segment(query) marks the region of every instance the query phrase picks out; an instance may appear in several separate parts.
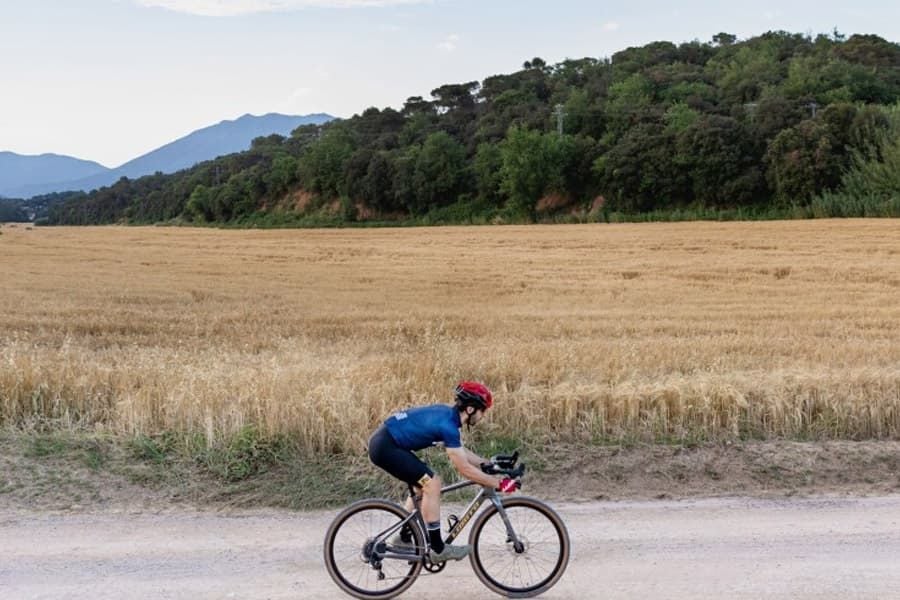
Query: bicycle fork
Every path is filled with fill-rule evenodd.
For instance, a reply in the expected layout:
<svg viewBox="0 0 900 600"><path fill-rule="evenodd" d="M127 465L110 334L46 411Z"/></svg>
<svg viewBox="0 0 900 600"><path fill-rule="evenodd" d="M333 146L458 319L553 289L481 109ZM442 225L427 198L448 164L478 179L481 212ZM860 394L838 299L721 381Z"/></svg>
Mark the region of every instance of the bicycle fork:
<svg viewBox="0 0 900 600"><path fill-rule="evenodd" d="M501 500L493 490L483 488L479 494L470 502L462 516L454 520L454 515L448 517L449 532L445 542L449 544L457 538L484 502L488 500L492 503L503 521L507 534L507 542L512 543L516 552L520 554L524 551L524 545L516 533L506 513ZM473 484L472 482L462 482L442 488L442 494Z"/></svg>

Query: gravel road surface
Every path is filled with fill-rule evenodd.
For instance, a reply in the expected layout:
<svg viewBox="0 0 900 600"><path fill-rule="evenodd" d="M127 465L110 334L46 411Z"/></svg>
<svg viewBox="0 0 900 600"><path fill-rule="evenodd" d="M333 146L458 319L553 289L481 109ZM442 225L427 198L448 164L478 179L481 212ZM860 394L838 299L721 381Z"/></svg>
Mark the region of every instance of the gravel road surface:
<svg viewBox="0 0 900 600"><path fill-rule="evenodd" d="M572 562L560 583L541 597L547 599L674 599L701 598L758 599L900 599L900 496L858 498L832 497L772 499L722 498L676 501L609 502L555 505L569 527L573 545ZM300 513L274 511L208 512L173 509L161 512L48 513L19 510L0 512L0 598L90 600L113 599L323 599L344 597L328 576L321 559L323 534L336 511ZM496 597L479 583L467 561L451 564L442 574L423 576L403 598L415 599L470 600Z"/></svg>

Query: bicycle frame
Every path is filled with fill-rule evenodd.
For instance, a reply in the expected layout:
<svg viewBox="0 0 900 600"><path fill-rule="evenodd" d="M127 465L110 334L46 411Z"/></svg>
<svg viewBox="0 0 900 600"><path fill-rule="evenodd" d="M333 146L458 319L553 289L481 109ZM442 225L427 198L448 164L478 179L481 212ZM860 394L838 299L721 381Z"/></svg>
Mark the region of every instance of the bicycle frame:
<svg viewBox="0 0 900 600"><path fill-rule="evenodd" d="M468 541L472 544L471 552L452 552L454 558L467 554L475 575L490 590L506 597L533 597L554 586L565 571L570 555L570 542L565 525L553 509L538 499L525 496L507 497L496 490L493 485L484 486L476 481L464 479L439 489L441 496L471 486L478 486L469 497L463 511L448 515L445 543L452 544L471 525ZM362 600L387 600L405 592L424 571L431 574L441 573L448 563L443 556L435 556L429 540L439 532L429 531L422 511L424 500L418 487L409 485L408 510L391 499L371 498L360 500L347 507L334 519L325 536L324 555L326 567L333 580L344 592ZM480 465L485 474L505 476L519 487L525 464L516 465L518 452L508 455L494 455L489 464Z"/></svg>
<svg viewBox="0 0 900 600"><path fill-rule="evenodd" d="M521 544L507 516L500 499L494 490L483 487L479 493L470 501L463 514L451 527L445 540L447 544L452 543L461 533L474 516L485 501L490 501L496 508L507 530L508 540L518 548ZM382 542L411 521L415 520L423 533L427 532L426 524L421 513L420 498L413 493L413 489L410 485L410 490L414 505L414 510L403 520L378 534L375 539ZM465 480L441 488L441 495L477 484L470 480ZM409 553L389 552L385 548L385 552L378 552L381 558L410 560ZM426 549L430 546L427 535L424 535Z"/></svg>

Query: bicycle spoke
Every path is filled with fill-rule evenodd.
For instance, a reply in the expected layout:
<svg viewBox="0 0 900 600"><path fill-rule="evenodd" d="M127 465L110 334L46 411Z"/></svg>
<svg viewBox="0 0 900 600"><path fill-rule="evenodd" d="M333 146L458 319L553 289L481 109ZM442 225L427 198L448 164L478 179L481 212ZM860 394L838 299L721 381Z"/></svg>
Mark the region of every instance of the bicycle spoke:
<svg viewBox="0 0 900 600"><path fill-rule="evenodd" d="M489 583L505 591L514 592L526 591L538 588L553 578L561 567L561 558L568 555L563 536L549 517L539 510L527 505L512 505L504 508L517 539L522 545L521 552L517 552L499 513L495 512L488 517L477 538L477 560L480 565L480 570Z"/></svg>
<svg viewBox="0 0 900 600"><path fill-rule="evenodd" d="M411 555L411 560L373 557L369 559L376 537L389 530L401 520L405 514L400 507L383 501L371 501L348 509L335 520L326 539L326 562L332 577L345 591L359 598L389 598L404 590L418 575L421 565L416 555ZM422 541L416 540L418 546Z"/></svg>

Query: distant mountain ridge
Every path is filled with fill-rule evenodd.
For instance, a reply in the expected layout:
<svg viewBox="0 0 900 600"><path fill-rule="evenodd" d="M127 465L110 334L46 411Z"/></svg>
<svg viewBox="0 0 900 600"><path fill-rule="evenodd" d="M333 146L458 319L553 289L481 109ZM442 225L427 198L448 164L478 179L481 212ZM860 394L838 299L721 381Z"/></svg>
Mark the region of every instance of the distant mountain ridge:
<svg viewBox="0 0 900 600"><path fill-rule="evenodd" d="M8 152L0 152L0 196L15 198L28 198L49 193L73 190L88 191L112 184L123 177L136 178L157 172L172 173L220 156L249 149L253 138L275 134L287 136L300 125L327 123L335 118L331 115L320 113L298 116L270 113L260 116L246 114L235 120L227 120L198 130L112 169L94 162L56 155L24 156Z"/></svg>
<svg viewBox="0 0 900 600"><path fill-rule="evenodd" d="M16 197L16 190L39 181L47 181L48 176L57 181L64 181L80 179L96 175L108 171L108 168L98 163L68 156L49 153L38 155L22 155L5 151L0 151L0 196L11 197Z"/></svg>

